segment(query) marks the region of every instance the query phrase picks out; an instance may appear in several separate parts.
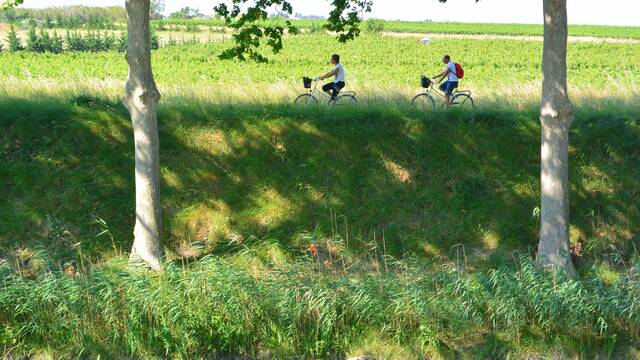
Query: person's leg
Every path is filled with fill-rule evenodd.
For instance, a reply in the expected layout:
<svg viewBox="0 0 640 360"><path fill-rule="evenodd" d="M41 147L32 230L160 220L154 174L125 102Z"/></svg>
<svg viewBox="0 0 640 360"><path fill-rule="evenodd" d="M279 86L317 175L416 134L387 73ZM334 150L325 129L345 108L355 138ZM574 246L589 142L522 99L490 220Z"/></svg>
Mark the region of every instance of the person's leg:
<svg viewBox="0 0 640 360"><path fill-rule="evenodd" d="M447 108L450 106L452 97L453 97L453 92L458 86L458 82L449 82L447 89L445 99L446 97L446 104Z"/></svg>
<svg viewBox="0 0 640 360"><path fill-rule="evenodd" d="M337 98L337 97L339 90L338 91L338 86L335 82L333 85L333 88L331 94L331 98L334 102Z"/></svg>
<svg viewBox="0 0 640 360"><path fill-rule="evenodd" d="M452 96L454 90L458 88L458 86L459 82L453 82L451 88L451 92L450 90L451 94L450 95Z"/></svg>
<svg viewBox="0 0 640 360"><path fill-rule="evenodd" d="M337 95L338 97L339 92L345 85L345 83L341 81L334 83L334 88L332 94L332 98L333 100L337 100Z"/></svg>
<svg viewBox="0 0 640 360"><path fill-rule="evenodd" d="M448 81L446 81L442 83L439 88L444 94L444 103L443 103L446 108L448 108L450 103L450 91L449 93L450 82Z"/></svg>
<svg viewBox="0 0 640 360"><path fill-rule="evenodd" d="M332 92L334 87L334 84L332 83L328 83L324 85L323 85L322 89L327 95L331 97L332 96Z"/></svg>
<svg viewBox="0 0 640 360"><path fill-rule="evenodd" d="M439 86L440 91L445 92L446 92L446 88L448 83L448 81L444 81L446 82L442 82Z"/></svg>

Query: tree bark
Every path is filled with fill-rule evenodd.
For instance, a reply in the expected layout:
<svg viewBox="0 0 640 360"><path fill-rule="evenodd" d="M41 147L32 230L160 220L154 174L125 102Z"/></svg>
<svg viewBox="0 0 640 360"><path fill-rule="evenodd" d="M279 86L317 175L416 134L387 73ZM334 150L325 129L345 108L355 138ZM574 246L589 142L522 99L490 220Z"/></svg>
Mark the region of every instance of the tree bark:
<svg viewBox="0 0 640 360"><path fill-rule="evenodd" d="M136 221L134 229L134 241L130 257L131 263L143 263L155 270L160 270L162 266L163 248L161 238L162 223L159 181L159 141L157 123L157 107L160 100L160 95L153 78L151 63L149 10L150 6L150 0L126 0L126 7L128 18L128 40L126 57L129 67L129 72L124 103L130 113L133 126L135 143L135 177L136 199Z"/></svg>
<svg viewBox="0 0 640 360"><path fill-rule="evenodd" d="M568 159L569 129L574 117L574 111L568 96L566 80L567 76L566 59L568 30L566 0L544 0L543 82L542 87L541 116L542 133L541 140L541 222L537 261L541 266L559 269L574 277L576 273L571 258L569 246L569 210Z"/></svg>

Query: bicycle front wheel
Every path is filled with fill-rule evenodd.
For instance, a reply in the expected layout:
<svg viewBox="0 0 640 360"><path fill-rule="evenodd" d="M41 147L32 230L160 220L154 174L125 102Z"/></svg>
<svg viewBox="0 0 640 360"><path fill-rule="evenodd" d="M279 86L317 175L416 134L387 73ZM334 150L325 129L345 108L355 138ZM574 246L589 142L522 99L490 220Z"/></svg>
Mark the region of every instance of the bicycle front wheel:
<svg viewBox="0 0 640 360"><path fill-rule="evenodd" d="M457 94L455 95L454 95L451 101L451 106L473 109L475 106L474 101L469 94Z"/></svg>
<svg viewBox="0 0 640 360"><path fill-rule="evenodd" d="M432 110L435 108L435 102L432 96L426 93L422 93L415 96L412 100L412 106L421 111Z"/></svg>
<svg viewBox="0 0 640 360"><path fill-rule="evenodd" d="M319 105L317 100L313 95L309 94L301 94L295 99L294 104L297 107L301 108L305 108L315 106Z"/></svg>

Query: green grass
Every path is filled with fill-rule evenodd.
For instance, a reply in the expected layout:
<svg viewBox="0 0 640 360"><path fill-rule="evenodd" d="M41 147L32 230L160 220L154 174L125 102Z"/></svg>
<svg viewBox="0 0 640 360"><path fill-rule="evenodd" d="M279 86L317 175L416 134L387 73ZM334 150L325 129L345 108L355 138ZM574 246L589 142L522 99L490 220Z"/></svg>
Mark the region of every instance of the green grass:
<svg viewBox="0 0 640 360"><path fill-rule="evenodd" d="M589 278L582 281L569 280L557 275L537 271L526 257L516 259L518 266L470 274L456 269L412 262L387 261L378 272L369 270L372 263L348 263L349 269L345 271L339 262L324 264L312 259L284 264L272 261L263 265L258 275L239 264L256 264L257 253L287 251L274 244L264 244L256 251L245 251L233 257L206 257L192 264L168 264L163 274L129 271L120 261L101 265L68 266L63 272L44 255L35 256L41 263L29 275L19 274L19 266L0 261L0 274L5 288L0 293L0 342L12 356L46 354L55 358L82 357L201 358L236 356L278 358L295 355L304 358L341 358L350 354L372 353L380 358L419 359L424 357L474 359L538 356L577 356L591 358L596 354L628 358L638 351L632 347L640 340L639 286L636 272L611 287Z"/></svg>

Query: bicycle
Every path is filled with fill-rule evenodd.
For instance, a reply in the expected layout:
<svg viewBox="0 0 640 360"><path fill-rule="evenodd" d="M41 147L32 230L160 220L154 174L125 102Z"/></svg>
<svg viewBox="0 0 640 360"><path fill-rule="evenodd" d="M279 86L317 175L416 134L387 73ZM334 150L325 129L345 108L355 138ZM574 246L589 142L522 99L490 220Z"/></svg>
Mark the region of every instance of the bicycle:
<svg viewBox="0 0 640 360"><path fill-rule="evenodd" d="M299 95L294 102L294 106L302 107L317 106L319 103L319 99L326 98L328 104L333 106L342 105L354 105L358 103L356 96L356 92L352 91L343 91L339 93L334 101L329 95L318 89L318 80L305 77L303 77L304 88L307 89L307 92Z"/></svg>
<svg viewBox="0 0 640 360"><path fill-rule="evenodd" d="M423 75L421 78L421 87L426 89L425 92L416 95L412 100L412 105L417 108L422 110L429 109L435 109L435 101L432 93L442 98L446 95L437 88L433 86L434 84L433 80ZM465 90L459 91L455 90L450 99L450 107L475 108L475 104L470 90Z"/></svg>

